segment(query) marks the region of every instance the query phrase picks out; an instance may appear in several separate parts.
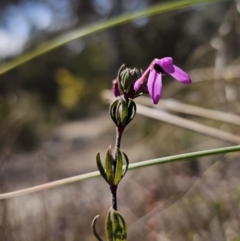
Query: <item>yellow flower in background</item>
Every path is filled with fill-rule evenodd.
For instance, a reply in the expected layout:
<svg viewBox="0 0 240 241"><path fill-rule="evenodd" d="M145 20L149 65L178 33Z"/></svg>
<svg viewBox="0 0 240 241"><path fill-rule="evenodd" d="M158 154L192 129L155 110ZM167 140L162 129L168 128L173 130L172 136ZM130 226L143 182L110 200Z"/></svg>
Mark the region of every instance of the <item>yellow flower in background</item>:
<svg viewBox="0 0 240 241"><path fill-rule="evenodd" d="M84 95L85 84L83 80L76 76L75 76L66 69L57 69L55 76L56 81L58 84L58 94L59 102L66 108L72 108L76 106L82 98Z"/></svg>

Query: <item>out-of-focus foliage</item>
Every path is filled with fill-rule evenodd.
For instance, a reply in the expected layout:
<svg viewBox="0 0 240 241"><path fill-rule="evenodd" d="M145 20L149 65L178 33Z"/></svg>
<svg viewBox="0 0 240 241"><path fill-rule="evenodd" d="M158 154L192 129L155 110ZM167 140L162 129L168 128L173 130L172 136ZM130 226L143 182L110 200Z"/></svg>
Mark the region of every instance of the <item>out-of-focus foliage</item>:
<svg viewBox="0 0 240 241"><path fill-rule="evenodd" d="M86 87L83 81L83 80L80 79L72 75L68 70L64 69L61 69L57 70L55 78L59 86L58 87L59 91L58 95L59 99L59 103L63 105L66 108L71 108L77 105L80 100L86 95Z"/></svg>

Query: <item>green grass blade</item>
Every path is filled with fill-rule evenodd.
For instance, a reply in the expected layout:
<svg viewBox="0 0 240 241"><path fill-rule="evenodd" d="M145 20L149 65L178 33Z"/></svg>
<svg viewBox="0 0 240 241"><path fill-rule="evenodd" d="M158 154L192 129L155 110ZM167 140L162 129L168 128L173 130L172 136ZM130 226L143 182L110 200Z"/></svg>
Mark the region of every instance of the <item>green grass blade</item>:
<svg viewBox="0 0 240 241"><path fill-rule="evenodd" d="M40 45L33 50L23 54L7 63L0 65L0 75L27 62L33 59L50 51L66 44L72 41L110 28L138 19L145 17L151 16L162 13L179 9L191 6L195 4L208 2L221 1L219 0L184 0L180 1L175 1L159 4L148 8L144 10L132 13L121 15L110 19L105 21L94 23L90 25L73 30Z"/></svg>
<svg viewBox="0 0 240 241"><path fill-rule="evenodd" d="M179 161L185 161L196 158L213 155L225 154L231 152L235 152L240 151L240 145L236 145L238 146L227 147L214 149L201 151L194 152L181 154L179 155L175 155L167 157L159 158L154 159L140 162L131 164L129 166L129 170L134 169L151 166L154 165L167 163Z"/></svg>
<svg viewBox="0 0 240 241"><path fill-rule="evenodd" d="M232 152L240 152L240 145L236 145L238 146L233 146L227 147L208 150L194 152L177 155L166 157L149 160L131 164L129 165L129 169L135 169L149 166L167 163L184 160L189 160L200 157L214 155L224 154ZM7 199L24 195L54 188L77 182L88 179L93 178L100 176L100 172L99 171L95 171L95 172L88 173L64 179L33 187L12 192L1 194L0 195L0 200Z"/></svg>

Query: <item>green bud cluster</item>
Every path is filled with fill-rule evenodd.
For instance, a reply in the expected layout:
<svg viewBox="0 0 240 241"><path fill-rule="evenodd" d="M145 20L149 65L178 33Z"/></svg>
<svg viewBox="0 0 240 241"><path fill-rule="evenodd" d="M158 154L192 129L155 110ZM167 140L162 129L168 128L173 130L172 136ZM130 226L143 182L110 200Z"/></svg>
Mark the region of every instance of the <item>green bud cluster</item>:
<svg viewBox="0 0 240 241"><path fill-rule="evenodd" d="M117 127L125 128L131 121L134 117L136 113L136 105L130 98L127 103L124 99L120 98L119 98L112 103L110 107L110 115Z"/></svg>
<svg viewBox="0 0 240 241"><path fill-rule="evenodd" d="M122 65L118 72L117 78L118 84L118 86L120 93L128 98L133 99L137 97L134 88L134 84L138 78L139 79L141 77L142 71L139 70L135 68L129 69L131 68L126 68L125 65Z"/></svg>
<svg viewBox="0 0 240 241"><path fill-rule="evenodd" d="M127 227L124 219L121 214L117 211L111 208L110 209L108 212L105 222L105 231L107 239L107 241L126 241L127 235ZM99 215L97 215L94 219L92 223L92 229L95 236L99 241L103 241L98 234L95 227L97 219L98 219Z"/></svg>

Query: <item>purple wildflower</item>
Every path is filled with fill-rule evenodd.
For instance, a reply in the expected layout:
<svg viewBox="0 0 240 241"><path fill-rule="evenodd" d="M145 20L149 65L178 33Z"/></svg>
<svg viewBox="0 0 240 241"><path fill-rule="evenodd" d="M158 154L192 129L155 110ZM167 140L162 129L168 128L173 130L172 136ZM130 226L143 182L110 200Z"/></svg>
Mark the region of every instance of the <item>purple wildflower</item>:
<svg viewBox="0 0 240 241"><path fill-rule="evenodd" d="M158 59L154 59L148 68L139 79L135 82L134 87L134 91L138 91L148 76L147 86L149 94L151 97L154 104L158 103L162 93L162 75L166 73L169 74L178 81L184 84L190 84L191 82L189 75L179 68L177 66L173 65L173 61L171 57L164 57L166 58Z"/></svg>

